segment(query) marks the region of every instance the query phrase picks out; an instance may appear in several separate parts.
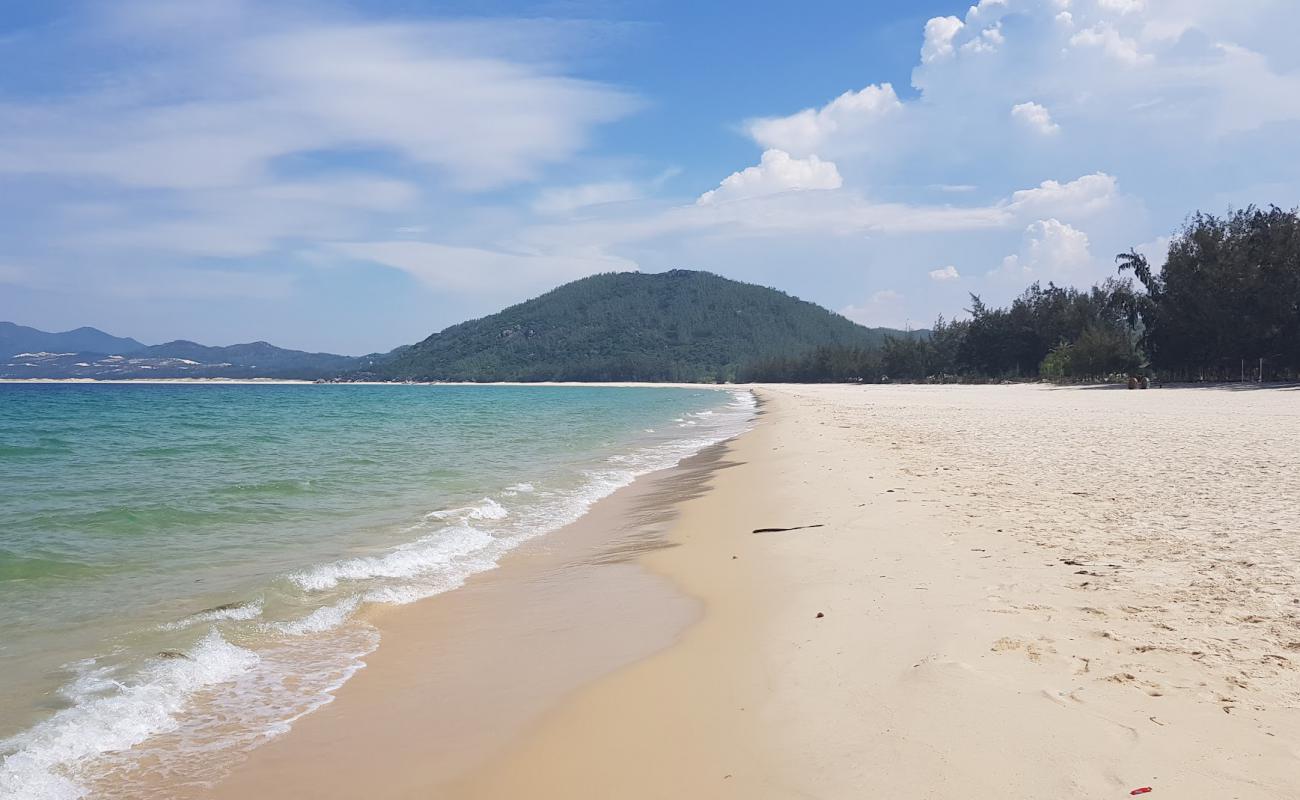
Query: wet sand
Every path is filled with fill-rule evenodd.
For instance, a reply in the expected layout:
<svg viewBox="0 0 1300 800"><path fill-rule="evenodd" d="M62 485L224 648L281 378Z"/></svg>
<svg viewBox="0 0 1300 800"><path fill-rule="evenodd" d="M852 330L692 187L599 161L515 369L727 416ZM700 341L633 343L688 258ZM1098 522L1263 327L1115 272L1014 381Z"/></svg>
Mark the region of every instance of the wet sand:
<svg viewBox="0 0 1300 800"><path fill-rule="evenodd" d="M676 517L675 506L706 491L709 474L729 466L723 447L713 447L671 469L648 475L598 503L577 522L508 554L497 569L475 575L462 588L405 607L371 607L364 613L382 632L382 646L329 705L296 723L290 734L257 749L205 798L273 798L442 797L449 780L479 764L570 691L669 645L701 615L700 603L635 563L644 554L674 545L664 535Z"/></svg>
<svg viewBox="0 0 1300 800"><path fill-rule="evenodd" d="M1300 392L1166 389L1145 392L1027 387L828 387L762 387L762 418L756 429L681 470L658 474L602 502L579 524L521 550L459 591L375 616L385 642L336 700L254 754L217 788L213 797L898 798L1119 797L1149 785L1157 798L1295 798L1300 790Z"/></svg>

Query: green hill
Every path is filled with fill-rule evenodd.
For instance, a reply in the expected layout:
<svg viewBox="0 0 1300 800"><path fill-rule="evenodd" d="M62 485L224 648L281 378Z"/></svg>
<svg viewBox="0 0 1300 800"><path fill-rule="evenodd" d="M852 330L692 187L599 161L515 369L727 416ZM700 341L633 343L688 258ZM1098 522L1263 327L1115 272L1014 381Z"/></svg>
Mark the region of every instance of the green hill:
<svg viewBox="0 0 1300 800"><path fill-rule="evenodd" d="M731 380L743 366L762 359L803 354L821 345L879 346L889 329L867 329L821 307L776 290L726 279L706 272L675 270L659 274L613 273L583 278L490 316L452 326L398 353L360 376L387 379L489 381L596 380L691 381Z"/></svg>

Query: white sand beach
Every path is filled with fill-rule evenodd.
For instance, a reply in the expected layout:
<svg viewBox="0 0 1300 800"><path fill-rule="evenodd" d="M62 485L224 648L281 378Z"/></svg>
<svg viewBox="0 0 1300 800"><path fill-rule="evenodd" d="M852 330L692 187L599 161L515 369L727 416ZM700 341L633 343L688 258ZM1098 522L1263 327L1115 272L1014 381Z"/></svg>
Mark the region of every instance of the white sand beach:
<svg viewBox="0 0 1300 800"><path fill-rule="evenodd" d="M583 797L890 798L1121 797L1150 786L1153 798L1293 798L1300 795L1300 394L1290 389L1166 389L1147 391L1026 386L764 386L758 426L675 477L661 474L599 504L581 532L561 531L459 591L383 613L384 643L334 703L259 750L214 791L216 797ZM530 674L582 676L518 688L523 662ZM464 662L490 652L484 681ZM467 618L479 634L442 639ZM446 741L473 742L447 758ZM617 559L602 538L618 533Z"/></svg>

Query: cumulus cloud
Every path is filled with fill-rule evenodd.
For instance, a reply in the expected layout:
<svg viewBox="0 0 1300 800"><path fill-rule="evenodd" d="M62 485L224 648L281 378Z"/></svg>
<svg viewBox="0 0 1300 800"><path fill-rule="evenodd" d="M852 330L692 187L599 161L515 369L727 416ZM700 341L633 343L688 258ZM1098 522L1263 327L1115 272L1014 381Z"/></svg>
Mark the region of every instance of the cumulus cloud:
<svg viewBox="0 0 1300 800"><path fill-rule="evenodd" d="M931 18L926 24L924 30L924 38L921 54L922 60L928 63L953 54L954 50L953 41L964 26L962 20L953 16Z"/></svg>
<svg viewBox="0 0 1300 800"><path fill-rule="evenodd" d="M793 158L783 150L771 149L763 153L759 164L732 174L723 180L717 188L706 192L698 198L697 204L704 205L799 190L827 190L840 188L843 182L835 163L820 160L815 154L803 159Z"/></svg>
<svg viewBox="0 0 1300 800"><path fill-rule="evenodd" d="M1032 216L1040 216L1048 214L1077 216L1091 214L1104 209L1114 202L1118 195L1118 182L1114 176L1098 172L1063 184L1053 180L1045 180L1036 188L1014 191L1008 207L1021 214Z"/></svg>
<svg viewBox="0 0 1300 800"><path fill-rule="evenodd" d="M748 128L753 139L765 148L782 150L797 155L808 155L818 151L829 141L842 142L846 139L858 139L857 148L869 147L871 143L868 137L872 127L889 119L901 110L902 105L892 85L888 83L870 85L859 91L847 91L820 108L809 108L787 117L767 118L750 121Z"/></svg>
<svg viewBox="0 0 1300 800"><path fill-rule="evenodd" d="M1012 106L1011 117L1028 129L1041 135L1048 136L1060 132L1060 127L1053 119L1047 108L1035 102L1026 102Z"/></svg>
<svg viewBox="0 0 1300 800"><path fill-rule="evenodd" d="M571 50L588 23L420 20L410 15L380 21L337 10L294 16L295 3L126 1L101 5L95 26L69 23L40 62L91 65L58 78L40 102L9 93L0 104L1 262L23 265L22 280L92 260L102 272L228 260L273 271L288 263L330 266L330 275L411 275L454 309L461 293L489 293L510 280L536 288L595 270L697 265L744 278L789 274L791 290L810 295L861 271L907 295L917 316L939 312L935 280L977 285L985 275L948 276L934 265L984 263L1018 279L994 288L1011 294L1028 278L1091 280L1111 268L1104 256L1170 231L1192 209L1221 210L1228 201L1297 203L1300 173L1282 154L1300 134L1300 66L1286 37L1289 0L987 0L916 28L912 91L901 94L878 73L844 74L836 91L740 123L753 144L746 169L693 165L689 178L705 195L672 193L665 185L623 177L630 168L654 168L654 154L601 148L600 159L582 160L602 125L633 114L640 102L631 92L575 76ZM888 296L849 307L880 321ZM70 57L85 43L97 58ZM1028 135L1052 146L1024 147Z"/></svg>
<svg viewBox="0 0 1300 800"><path fill-rule="evenodd" d="M1153 266L1158 266L1164 264L1168 257L1168 253L1173 237L1167 235L1157 237L1152 240L1137 245L1133 248L1148 259Z"/></svg>
<svg viewBox="0 0 1300 800"><path fill-rule="evenodd" d="M1129 66L1152 63L1154 59L1152 55L1143 53L1136 39L1122 35L1116 28L1108 24L1099 24L1074 34L1070 40L1070 45L1087 48L1095 48L1121 63Z"/></svg>
<svg viewBox="0 0 1300 800"><path fill-rule="evenodd" d="M1002 32L1000 23L995 23L982 30L978 36L971 39L962 45L962 52L967 53L989 53L996 52L1005 41L1005 37Z"/></svg>
<svg viewBox="0 0 1300 800"><path fill-rule="evenodd" d="M1104 9L1117 12L1121 14L1126 14L1140 11L1145 8L1145 4L1144 0L1098 0L1099 6Z"/></svg>
<svg viewBox="0 0 1300 800"><path fill-rule="evenodd" d="M960 279L960 274L955 266L950 265L943 268L929 271L928 275L932 281L941 282L948 282Z"/></svg>
<svg viewBox="0 0 1300 800"><path fill-rule="evenodd" d="M1089 239L1084 232L1056 219L1047 219L1034 222L1025 230L1021 249L1019 253L1006 256L999 268L991 272L989 276L1017 283L1042 278L1065 281L1082 277L1093 264Z"/></svg>
<svg viewBox="0 0 1300 800"><path fill-rule="evenodd" d="M1118 172L1122 163L1178 162L1179 152L1190 156L1200 143L1220 151L1231 145L1215 141L1230 133L1258 130L1271 123L1300 121L1300 75L1280 53L1285 46L1267 21L1286 13L1282 0L1245 0L1239 12L1216 0L1076 0L1073 4L1048 0L983 1L960 16L937 16L924 25L920 58L911 79L921 96L905 99L875 83L861 93L850 92L825 105L750 123L749 135L763 148L777 147L799 157L811 153L836 161L844 175L892 185L932 166L960 166L975 173L983 163L1014 159L1006 141L1014 128L1062 138L1072 146L1071 169ZM859 109L848 104L861 94L878 101ZM931 175L930 183L973 183ZM1057 121L1068 112L1070 127L1064 130ZM1119 110L1126 116L1124 126L1114 124Z"/></svg>

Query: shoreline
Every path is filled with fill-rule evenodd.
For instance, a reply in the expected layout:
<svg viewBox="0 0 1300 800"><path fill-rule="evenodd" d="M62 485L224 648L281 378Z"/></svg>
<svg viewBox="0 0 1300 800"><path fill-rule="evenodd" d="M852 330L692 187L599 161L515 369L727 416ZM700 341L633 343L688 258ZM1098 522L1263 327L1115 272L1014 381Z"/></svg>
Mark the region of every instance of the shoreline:
<svg viewBox="0 0 1300 800"><path fill-rule="evenodd" d="M327 501L344 493L401 497L403 504L385 516L373 535L362 546L320 548L322 555L263 564L243 586L229 589L196 581L192 598L187 580L166 596L190 599L147 617L124 604L112 617L128 635L142 631L116 661L82 662L72 646L66 656L33 647L34 663L73 664L68 676L32 668L34 692L14 694L16 704L58 692L71 702L17 728L0 775L0 795L24 795L62 780L98 796L180 796L221 775L233 755L278 734L329 698L354 673L379 639L368 619L388 616L381 607L447 591L478 570L494 570L497 557L584 516L599 499L747 427L752 419L753 397L746 391L637 394L635 389L598 394L539 389L546 397L510 391L496 400L464 390L448 398L466 409L468 446L445 459L459 473L421 471L429 456L410 449L410 429L352 427L354 435L326 436L331 426L309 429L305 438L269 451L265 463L276 471L287 450L310 456L318 442L331 469L312 473L333 478L338 491L320 493ZM407 462L388 460L388 481L333 457L341 452L393 453L415 453ZM77 680L92 667L122 680L81 694ZM178 489L205 496L222 477L212 468ZM165 715L150 715L160 693L172 704ZM135 738L126 745L99 734L125 730ZM543 427L510 425L516 407L521 420L545 420ZM423 420L447 425L434 402ZM151 584L131 582L148 603ZM413 401L443 393L401 392ZM80 748L61 761L68 740ZM451 485L444 501L428 494ZM545 433L543 442L531 442L533 430ZM367 397L383 406L383 392ZM286 541L298 530L284 525ZM43 396L24 392L35 403ZM254 423L261 417L239 414Z"/></svg>
<svg viewBox="0 0 1300 800"><path fill-rule="evenodd" d="M211 791L197 795L215 800L272 794L277 797L350 798L379 791L390 797L424 796L442 790L489 758L571 692L672 645L702 614L698 603L638 563L643 554L676 545L665 537L682 500L706 492L712 473L726 467L727 441L709 447L670 468L649 473L595 503L581 519L505 554L496 568L473 575L462 587L406 605L368 607L363 617L381 632L381 643L362 670L336 692L334 700L296 723L290 732L256 749ZM348 764L343 772L321 771L320 760ZM526 671L520 671L519 650L529 653Z"/></svg>
<svg viewBox="0 0 1300 800"><path fill-rule="evenodd" d="M375 618L386 642L334 702L256 752L209 796L355 797L568 798L575 796L768 798L876 796L962 798L1123 796L1141 786L1186 798L1293 797L1300 784L1300 612L1295 607L1300 567L1293 540L1300 513L1284 488L1296 473L1300 415L1286 392L1124 393L1032 387L768 386L757 426L717 449L717 462L644 509L656 522L655 547L634 546L611 563L577 560L555 534L477 582L498 584L496 604L465 588ZM590 545L628 522L628 488L585 517ZM580 566L592 582L521 577L550 558ZM452 671L429 666L459 652L461 681L492 664L475 689L457 695ZM511 693L534 667L556 679L526 701ZM488 619L521 621L519 628L478 626Z"/></svg>
<svg viewBox="0 0 1300 800"><path fill-rule="evenodd" d="M1295 672L1300 640L1294 537L1300 513L1276 477L1225 488L1219 465L1242 455L1282 476L1299 474L1295 450L1300 413L1285 394L1134 394L967 387L927 394L924 388L767 387L764 421L729 453L741 465L718 476L710 494L686 506L669 536L681 547L648 554L642 562L703 602L706 614L674 646L583 689L447 795L453 797L905 797L968 798L1122 796L1143 787L1182 798L1294 797L1300 788L1300 691ZM1115 463L1113 441L1126 435L1170 454ZM1246 521L1236 514L1238 490L1254 491L1259 517ZM1089 449L1048 437L1063 426L1091 436ZM1113 508L1116 503L1144 510L1141 528ZM760 524L792 530L751 533ZM1236 559L1235 573L1221 573L1226 559Z"/></svg>
<svg viewBox="0 0 1300 800"><path fill-rule="evenodd" d="M754 384L733 384L623 381L587 382L575 381L497 382L439 381L326 381L270 378L143 378L114 379L74 378L0 378L0 384L29 385L294 385L321 386L412 386L499 387L503 386L522 387L658 388L677 388L727 390L750 389Z"/></svg>

